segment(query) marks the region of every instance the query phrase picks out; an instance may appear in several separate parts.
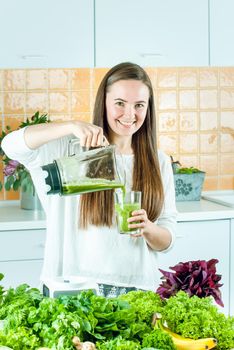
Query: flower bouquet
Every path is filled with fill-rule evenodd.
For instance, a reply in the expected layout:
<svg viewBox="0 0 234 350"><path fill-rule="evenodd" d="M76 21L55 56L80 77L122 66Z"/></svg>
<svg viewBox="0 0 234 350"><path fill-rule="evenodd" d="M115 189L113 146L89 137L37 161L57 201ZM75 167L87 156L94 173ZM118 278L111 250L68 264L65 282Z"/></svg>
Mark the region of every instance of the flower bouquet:
<svg viewBox="0 0 234 350"><path fill-rule="evenodd" d="M0 191L4 187L7 192L12 189L15 191L19 190L20 187L23 192L27 192L35 195L35 189L29 172L22 164L15 160L10 159L4 152L1 147L1 143L3 139L8 133L12 131L10 127L6 125L6 130L0 134L0 156L2 159L3 164L4 184L0 183ZM31 118L27 118L25 122L22 122L19 126L20 129L26 126L50 122L49 118L48 118L47 114L40 115L38 110Z"/></svg>

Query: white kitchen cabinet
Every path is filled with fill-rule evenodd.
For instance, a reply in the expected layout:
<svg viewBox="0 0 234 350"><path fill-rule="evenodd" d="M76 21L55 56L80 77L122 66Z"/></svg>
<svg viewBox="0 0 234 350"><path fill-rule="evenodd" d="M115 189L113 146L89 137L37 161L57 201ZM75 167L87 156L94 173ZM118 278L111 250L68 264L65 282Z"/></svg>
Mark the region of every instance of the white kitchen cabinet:
<svg viewBox="0 0 234 350"><path fill-rule="evenodd" d="M11 287L15 288L21 284L26 283L31 287L40 288L40 282L39 278L41 271L43 263L42 258L37 260L28 260L0 262L0 271L4 276L3 280L0 283L6 289Z"/></svg>
<svg viewBox="0 0 234 350"><path fill-rule="evenodd" d="M233 44L234 30L234 23L233 19L234 7L234 0L211 0L210 3L210 62L211 66L234 66L234 48Z"/></svg>
<svg viewBox="0 0 234 350"><path fill-rule="evenodd" d="M1 43L0 60L0 68L44 68L63 67L93 67L94 63L94 23L93 0L49 0L34 1L28 0L8 0L10 1L0 0L0 39Z"/></svg>
<svg viewBox="0 0 234 350"><path fill-rule="evenodd" d="M115 1L111 0L97 0L95 11L95 36L96 54L95 65L99 67L101 66L108 67L123 61L131 61L146 66L208 66L208 0L181 0L177 1L171 0L147 0L143 1L127 0L121 0Z"/></svg>
<svg viewBox="0 0 234 350"><path fill-rule="evenodd" d="M224 308L220 308L225 314L229 314L230 300L229 302L230 280L230 261L231 257L230 252L230 239L231 233L230 229L231 221L230 219L224 219L222 220L209 220L181 222L178 223L177 234L177 239L172 250L166 253L161 253L159 257L159 265L161 269L173 272L168 268L175 265L180 262L184 262L192 260L209 260L214 258L219 260L216 266L217 270L217 273L222 275L221 283L224 285L220 289L222 293L222 299L224 303Z"/></svg>
<svg viewBox="0 0 234 350"><path fill-rule="evenodd" d="M26 283L33 287L39 287L41 268L42 268L44 251L45 237L46 229L25 229L23 230L6 230L0 231L0 272L4 274L4 279L0 282L5 288L18 286L19 284Z"/></svg>

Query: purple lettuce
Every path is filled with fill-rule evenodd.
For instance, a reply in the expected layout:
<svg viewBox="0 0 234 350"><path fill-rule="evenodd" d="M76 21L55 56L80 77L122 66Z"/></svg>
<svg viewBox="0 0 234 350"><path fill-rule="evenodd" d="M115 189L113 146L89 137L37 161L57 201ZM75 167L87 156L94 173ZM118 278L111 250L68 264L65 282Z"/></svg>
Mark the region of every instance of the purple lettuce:
<svg viewBox="0 0 234 350"><path fill-rule="evenodd" d="M162 299L166 299L175 294L180 290L185 291L190 296L196 295L201 298L204 297L212 296L216 302L216 303L223 307L224 305L221 298L221 293L219 289L223 284L218 283L221 279L221 275L216 274L216 263L218 263L218 259L212 259L208 261L202 260L184 262L181 262L173 267L170 267L170 269L176 272L170 272L159 269L163 276L160 278L163 280L156 292L161 296Z"/></svg>

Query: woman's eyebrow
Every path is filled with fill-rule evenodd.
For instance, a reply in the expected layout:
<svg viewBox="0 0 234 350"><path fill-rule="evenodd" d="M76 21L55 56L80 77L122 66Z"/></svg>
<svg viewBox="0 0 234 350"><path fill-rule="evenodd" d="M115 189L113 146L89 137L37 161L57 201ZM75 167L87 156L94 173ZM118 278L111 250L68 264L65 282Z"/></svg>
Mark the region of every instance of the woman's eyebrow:
<svg viewBox="0 0 234 350"><path fill-rule="evenodd" d="M123 102L127 102L127 101L121 98L116 98L113 100L118 100L119 102L119 100ZM135 103L146 103L146 101L142 100L138 101L133 102Z"/></svg>

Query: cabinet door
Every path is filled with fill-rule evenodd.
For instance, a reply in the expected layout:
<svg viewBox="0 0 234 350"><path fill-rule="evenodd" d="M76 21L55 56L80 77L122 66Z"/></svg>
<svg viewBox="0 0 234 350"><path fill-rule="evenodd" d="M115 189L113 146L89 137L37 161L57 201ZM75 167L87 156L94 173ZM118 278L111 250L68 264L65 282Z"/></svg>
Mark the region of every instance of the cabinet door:
<svg viewBox="0 0 234 350"><path fill-rule="evenodd" d="M96 3L95 18L96 56L96 66L110 66L123 61L132 61L145 66L204 66L208 65L208 0L182 0L178 1L170 0L144 0L146 1L124 0L113 1L107 0L98 0Z"/></svg>
<svg viewBox="0 0 234 350"><path fill-rule="evenodd" d="M0 271L4 276L0 283L6 290L10 287L14 288L21 284L25 283L32 287L39 288L40 282L40 275L42 267L43 260L33 260L29 261L18 261L0 262Z"/></svg>
<svg viewBox="0 0 234 350"><path fill-rule="evenodd" d="M43 0L37 1L23 0L19 1L17 0L5 1L1 0L0 22L0 39L1 43L0 60L0 68L17 68L68 67L84 67L93 66L93 50L94 46L93 23L93 0L59 0Z"/></svg>
<svg viewBox="0 0 234 350"><path fill-rule="evenodd" d="M168 268L180 262L184 262L192 260L209 260L213 258L218 259L219 263L216 265L217 269L217 273L222 275L221 283L224 285L221 287L222 297L225 307L221 309L224 313L229 314L229 291L230 281L229 276L230 268L229 264L230 260L230 220L212 220L210 221L186 222L178 223L178 237L172 250L165 254L161 253L159 256L159 265L163 270L172 271Z"/></svg>
<svg viewBox="0 0 234 350"><path fill-rule="evenodd" d="M45 240L46 230L40 229L36 230L35 230L4 231L0 231L0 261L23 260L39 259L43 259L44 251Z"/></svg>
<svg viewBox="0 0 234 350"><path fill-rule="evenodd" d="M210 3L210 62L212 66L234 66L234 46L233 46L234 28L233 14L234 12L234 0L211 0Z"/></svg>

